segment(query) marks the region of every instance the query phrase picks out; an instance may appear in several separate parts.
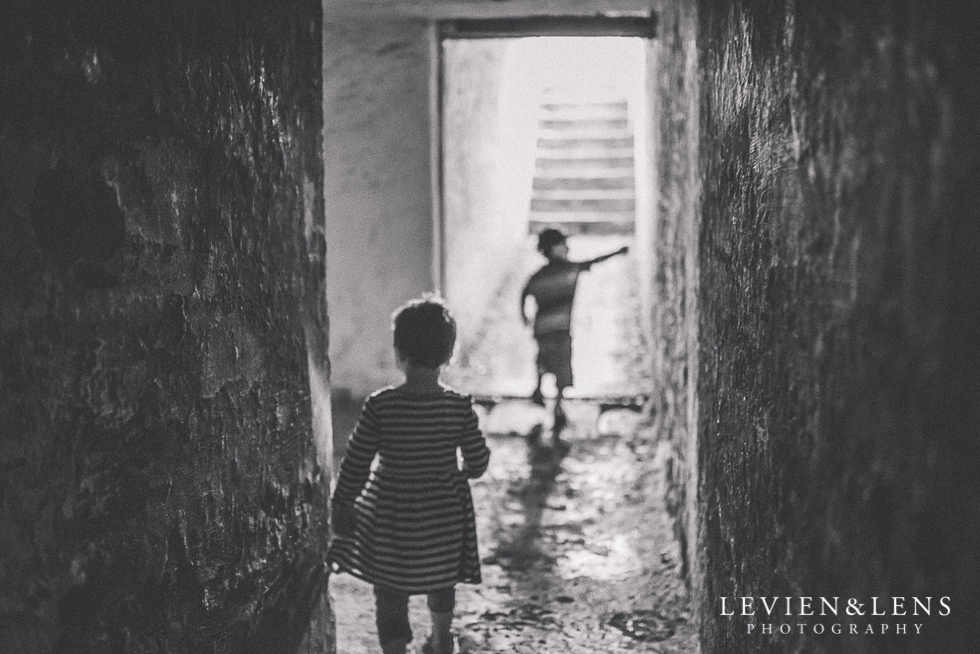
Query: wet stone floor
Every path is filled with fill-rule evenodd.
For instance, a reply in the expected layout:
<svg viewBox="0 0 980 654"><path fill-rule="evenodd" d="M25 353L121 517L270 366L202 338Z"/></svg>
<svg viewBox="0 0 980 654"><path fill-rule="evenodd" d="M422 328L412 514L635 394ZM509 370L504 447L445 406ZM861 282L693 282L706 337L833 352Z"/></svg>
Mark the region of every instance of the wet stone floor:
<svg viewBox="0 0 980 654"><path fill-rule="evenodd" d="M537 653L636 652L686 653L698 651L681 575L679 554L663 504L663 449L640 415L623 409L600 413L594 404L568 402L568 426L562 431L563 446L552 445L550 413L527 402L514 401L498 404L482 419L493 452L490 468L482 478L472 482L482 560L483 584L458 586L454 628L458 635L457 651ZM340 654L379 653L373 619L373 597L370 586L347 575L334 575L330 581ZM411 615L415 638L408 651L418 653L430 627L424 597L412 597Z"/></svg>

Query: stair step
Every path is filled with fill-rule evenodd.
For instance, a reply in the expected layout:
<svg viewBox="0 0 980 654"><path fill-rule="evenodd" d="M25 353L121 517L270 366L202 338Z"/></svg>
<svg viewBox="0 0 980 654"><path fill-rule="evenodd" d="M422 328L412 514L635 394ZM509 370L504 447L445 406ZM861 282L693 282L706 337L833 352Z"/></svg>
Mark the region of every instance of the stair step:
<svg viewBox="0 0 980 654"><path fill-rule="evenodd" d="M557 200L631 200L635 198L634 188L631 184L629 187L614 189L534 189L532 199Z"/></svg>
<svg viewBox="0 0 980 654"><path fill-rule="evenodd" d="M539 128L537 131L539 139L551 140L570 139L612 139L633 138L633 132L628 127L600 129L592 128L579 129L577 128L569 127L558 129L547 129Z"/></svg>
<svg viewBox="0 0 980 654"><path fill-rule="evenodd" d="M568 170L589 171L592 175L592 171L607 170L633 170L633 156L625 157L577 158L537 158L536 165L536 171L564 171Z"/></svg>
<svg viewBox="0 0 980 654"><path fill-rule="evenodd" d="M532 232L538 232L546 228L557 228L569 234L587 233L592 234L631 234L634 230L635 222L632 214L614 218L606 214L589 215L585 214L579 214L572 216L562 216L554 214L532 214L529 220L529 227Z"/></svg>
<svg viewBox="0 0 980 654"><path fill-rule="evenodd" d="M565 190L593 190L626 189L633 190L635 186L633 175L621 175L619 176L597 177L536 177L533 181L533 190L538 191Z"/></svg>
<svg viewBox="0 0 980 654"><path fill-rule="evenodd" d="M601 212L597 211L589 212L585 211L571 212L542 212L532 210L529 215L531 220L541 221L562 222L582 222L586 221L597 222L607 221L608 222L632 222L634 219L635 212L631 211L621 211L617 212L611 211Z"/></svg>
<svg viewBox="0 0 980 654"><path fill-rule="evenodd" d="M627 104L625 99L619 98L612 100L583 100L580 98L557 98L553 96L545 98L540 107L546 111L563 111L567 109L579 109L583 107L602 109L606 110L613 109L626 109Z"/></svg>
<svg viewBox="0 0 980 654"><path fill-rule="evenodd" d="M537 147L541 150L572 150L576 149L591 150L614 149L627 149L632 150L633 144L633 136L613 137L603 137L599 136L585 137L557 137L553 136L545 137L538 136Z"/></svg>
<svg viewBox="0 0 980 654"><path fill-rule="evenodd" d="M628 118L628 105L620 90L609 88L606 96L583 102L580 97L558 91L547 96L542 104L538 124L537 153L530 210L530 223L539 227L562 226L571 232L608 233L629 233L633 231L635 209L634 152L635 142Z"/></svg>
<svg viewBox="0 0 980 654"><path fill-rule="evenodd" d="M584 102L596 103L615 102L624 102L628 96L628 92L622 85L610 83L603 84L595 80L590 86L589 92L584 94L580 86L576 85L547 85L542 88L542 102L548 104L580 104Z"/></svg>
<svg viewBox="0 0 980 654"><path fill-rule="evenodd" d="M553 199L532 197L530 205L533 212L567 212L571 213L578 212L630 212L635 211L635 200L631 198L609 198Z"/></svg>
<svg viewBox="0 0 980 654"><path fill-rule="evenodd" d="M628 120L625 118L590 118L578 120L559 118L543 118L539 120L539 128L551 130L572 129L629 129Z"/></svg>
<svg viewBox="0 0 980 654"><path fill-rule="evenodd" d="M628 110L626 102L616 102L614 103L546 103L541 106L542 114L550 118L597 117L626 117Z"/></svg>
<svg viewBox="0 0 980 654"><path fill-rule="evenodd" d="M633 167L611 167L591 168L587 166L569 167L555 166L553 167L538 167L534 174L534 178L544 180L567 179L604 179L633 178Z"/></svg>
<svg viewBox="0 0 980 654"><path fill-rule="evenodd" d="M591 149L560 151L543 151L539 150L535 161L578 160L610 160L614 159L633 160L633 148L627 148L613 149Z"/></svg>

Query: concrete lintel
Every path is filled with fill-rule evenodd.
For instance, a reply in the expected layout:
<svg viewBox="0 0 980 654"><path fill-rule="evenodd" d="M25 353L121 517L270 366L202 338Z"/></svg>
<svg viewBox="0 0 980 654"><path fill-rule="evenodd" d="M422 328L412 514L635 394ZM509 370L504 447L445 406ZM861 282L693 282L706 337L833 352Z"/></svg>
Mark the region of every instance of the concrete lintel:
<svg viewBox="0 0 980 654"><path fill-rule="evenodd" d="M458 1L420 0L323 0L324 17L328 18L332 16L413 17L431 20L510 18L538 16L640 16L659 13L665 0L486 0Z"/></svg>
<svg viewBox="0 0 980 654"><path fill-rule="evenodd" d="M494 38L540 36L612 36L654 38L656 34L656 21L654 15L647 13L638 15L542 15L523 17L486 18L480 19L466 18L439 22L439 34L441 38Z"/></svg>

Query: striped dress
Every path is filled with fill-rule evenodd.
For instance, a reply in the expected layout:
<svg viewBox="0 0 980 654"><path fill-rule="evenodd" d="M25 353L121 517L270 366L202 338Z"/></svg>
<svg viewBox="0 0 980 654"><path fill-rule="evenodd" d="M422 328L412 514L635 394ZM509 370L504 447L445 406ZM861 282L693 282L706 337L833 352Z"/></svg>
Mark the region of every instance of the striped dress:
<svg viewBox="0 0 980 654"><path fill-rule="evenodd" d="M409 594L423 594L454 586L458 582L478 584L481 580L473 504L467 479L479 477L486 469L490 454L473 410L471 398L450 390L424 395L414 394L395 388L385 388L367 398L360 418L350 437L333 498L334 507L354 506L355 524L352 535L333 539L328 553L332 571L349 573L371 583ZM462 471L456 452L462 453Z"/></svg>

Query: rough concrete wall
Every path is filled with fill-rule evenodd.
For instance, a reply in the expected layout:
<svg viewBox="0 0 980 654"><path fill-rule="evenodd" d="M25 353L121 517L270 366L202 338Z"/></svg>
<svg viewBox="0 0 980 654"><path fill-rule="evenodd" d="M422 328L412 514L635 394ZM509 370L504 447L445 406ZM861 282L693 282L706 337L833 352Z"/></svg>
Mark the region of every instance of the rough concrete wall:
<svg viewBox="0 0 980 654"><path fill-rule="evenodd" d="M658 166L655 157L655 145L659 140L660 122L652 110L657 103L658 57L660 46L658 39L648 39L643 42L636 78L630 92L634 101L630 103L630 122L634 129L635 218L633 252L637 265L638 288L642 335L647 339L652 332L654 303L654 258L655 244L654 230L657 213L659 181L656 173ZM650 357L647 367L652 366ZM645 352L649 358L652 352Z"/></svg>
<svg viewBox="0 0 980 654"><path fill-rule="evenodd" d="M706 577L702 601L704 650L711 652L975 652L980 575L978 441L980 408L979 177L977 6L976 2L701 2L703 224L701 233L699 418ZM952 615L927 618L843 618L844 623L925 622L922 636L864 637L797 635L765 637L746 635L747 618L718 618L720 596L838 596L868 603L871 597L951 597Z"/></svg>
<svg viewBox="0 0 980 654"><path fill-rule="evenodd" d="M445 262L445 294L458 322L461 350L469 339L477 337L483 315L507 274L515 274L514 266L526 245L535 152L539 88L531 83L532 66L514 40L495 39L450 40L444 44L443 139Z"/></svg>
<svg viewBox="0 0 980 654"><path fill-rule="evenodd" d="M291 652L326 648L319 634L306 634L311 618L328 635L329 608L321 599L328 431L313 419L309 371L325 378L326 344L320 146L320 22L317 2L234 3L27 0L3 4L0 73L0 435L0 652Z"/></svg>
<svg viewBox="0 0 980 654"><path fill-rule="evenodd" d="M331 379L333 388L362 396L398 378L391 346L390 315L398 305L433 288L433 242L429 92L430 44L426 22L415 20L333 20L324 24L325 170L325 203L327 234L333 252L328 264L328 296L331 309Z"/></svg>
<svg viewBox="0 0 980 654"><path fill-rule="evenodd" d="M696 392L697 368L697 227L699 223L698 130L697 25L695 11L685 3L665 7L658 20L658 37L650 60L653 65L649 86L652 128L652 156L656 173L654 222L652 237L652 334L651 343L655 392L653 398L658 434L669 447L667 478L667 506L675 521L675 530L684 558L684 573L695 594L700 589L700 546L698 541Z"/></svg>

